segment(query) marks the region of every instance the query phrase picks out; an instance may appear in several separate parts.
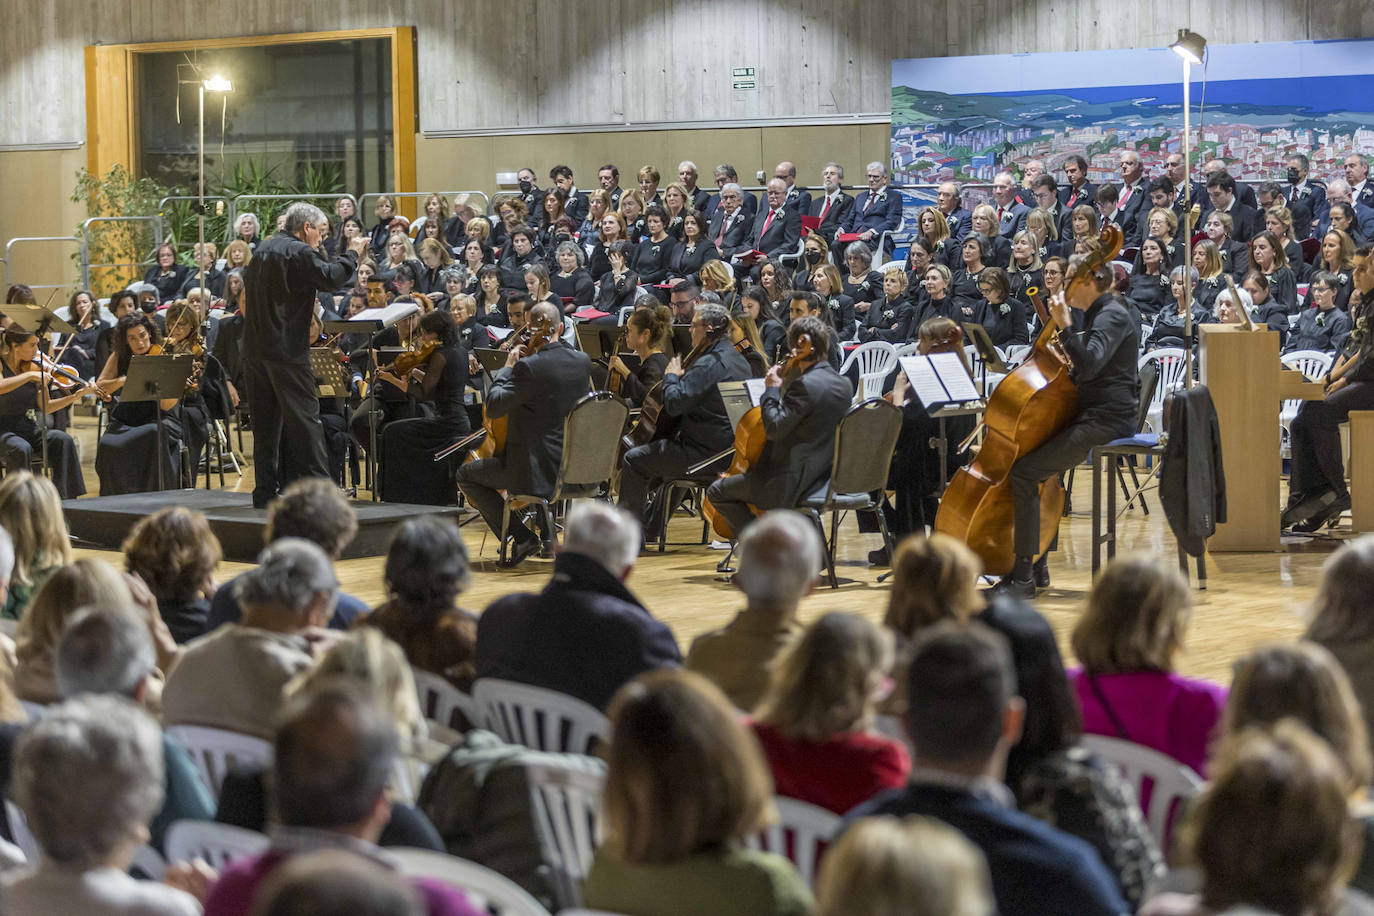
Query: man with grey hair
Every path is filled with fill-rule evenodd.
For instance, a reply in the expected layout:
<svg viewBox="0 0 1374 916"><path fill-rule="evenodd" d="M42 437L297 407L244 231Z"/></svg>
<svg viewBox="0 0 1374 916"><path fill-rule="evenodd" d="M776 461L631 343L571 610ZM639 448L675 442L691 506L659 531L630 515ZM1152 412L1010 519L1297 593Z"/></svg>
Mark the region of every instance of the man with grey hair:
<svg viewBox="0 0 1374 916"><path fill-rule="evenodd" d="M732 581L746 596L746 608L724 627L698 636L691 645L685 666L712 680L741 710L753 710L769 684L769 670L774 659L803 629L797 618L799 603L814 589L824 565L823 545L813 523L803 515L791 510L780 509L766 512L744 530L739 539L739 565Z"/></svg>
<svg viewBox="0 0 1374 916"><path fill-rule="evenodd" d="M708 238L715 246L721 258L727 260L738 252L749 248L750 216L743 203L754 198L744 193L739 184L733 181L723 184L719 193L713 199L720 203L709 218Z"/></svg>
<svg viewBox="0 0 1374 916"><path fill-rule="evenodd" d="M619 505L638 519L644 520L652 538L669 517L661 498L654 497L652 510L646 504L651 493L656 495L665 482L686 478L689 468L731 447L734 431L717 386L722 381L743 381L752 375L748 360L736 350L729 333L730 315L722 305L706 304L696 306L690 328L693 351L697 356L685 370L681 353L671 360L662 379L663 409L679 423L674 434L628 450L625 455L620 482ZM718 462L696 472L705 484L712 481L725 464Z"/></svg>
<svg viewBox="0 0 1374 916"><path fill-rule="evenodd" d="M903 198L901 194L888 188L888 169L882 162L869 162L866 168L867 190L859 194L842 230L848 233L858 233L861 240L874 247L872 240L899 229L902 219ZM896 246L890 233L884 243L884 260L890 259Z"/></svg>
<svg viewBox="0 0 1374 916"><path fill-rule="evenodd" d="M604 710L619 687L644 671L681 664L681 655L670 629L655 619L625 586L639 552L641 540L640 524L628 513L606 503L588 500L574 503L567 515L563 541L550 582L540 593L511 594L491 604L479 618L476 651L476 676L511 680L559 691Z"/></svg>
<svg viewBox="0 0 1374 916"><path fill-rule="evenodd" d="M202 912L199 902L188 893L163 884L135 880L127 874L136 848L148 840L147 824L163 801L163 753L155 720L126 700L109 696L88 696L50 708L47 715L30 725L18 742L13 767L13 793L45 858L40 867L4 888L3 901L6 913L137 914L156 916L193 916Z"/></svg>
<svg viewBox="0 0 1374 916"><path fill-rule="evenodd" d="M272 543L258 556L258 565L235 580L235 596L243 612L240 622L226 625L189 643L169 675L163 694L164 721L167 725L186 724L219 728L270 739L274 721L282 701L282 688L296 674L313 664L315 652L334 642L338 632L324 630L334 611L339 585L328 556L317 545L299 538L284 538Z"/></svg>
<svg viewBox="0 0 1374 916"><path fill-rule="evenodd" d="M698 186L699 173L696 164L689 160L684 160L678 164L678 176L679 180L687 191L691 209L704 210L711 196L706 190Z"/></svg>
<svg viewBox="0 0 1374 916"><path fill-rule="evenodd" d="M794 253L801 235L800 211L787 205L787 187L782 179L776 177L768 182L766 194L767 206L755 216L753 228L749 238L749 244L753 250L760 251L770 257Z"/></svg>
<svg viewBox="0 0 1374 916"><path fill-rule="evenodd" d="M149 690L155 676L157 658L146 624L130 609L113 607L79 610L65 630L56 650L56 677L60 696L66 701L83 694L119 696L144 707L150 699ZM162 850L165 831L177 820L214 820L216 803L186 751L176 740L164 734L161 739L165 783L163 805L149 825L152 846Z"/></svg>
<svg viewBox="0 0 1374 916"><path fill-rule="evenodd" d="M720 191L711 195L708 200L704 211L708 221L712 220L721 202L723 188L727 183L739 184L739 176L736 168L726 162L715 167L713 174L715 183ZM751 220L757 209L758 201L753 194L741 192L741 207L746 217Z"/></svg>
<svg viewBox="0 0 1374 916"><path fill-rule="evenodd" d="M320 223L326 219L318 207L298 201L287 208L285 228L260 244L244 272L245 298L253 304L246 312L243 333L243 371L253 422L255 484L252 497L254 507L263 509L285 483L302 476L329 477L329 467L319 414L315 380L309 363L310 323L318 291L340 289L354 273L359 256L366 250L366 239L355 238L337 260L331 262L320 250Z"/></svg>
<svg viewBox="0 0 1374 916"><path fill-rule="evenodd" d="M854 199L842 190L844 174L843 166L836 162L827 162L822 170L822 183L825 193L812 200L809 216L817 218L820 222L816 230L833 248L835 234L839 231L854 205ZM808 267L812 269L819 265L808 262Z"/></svg>

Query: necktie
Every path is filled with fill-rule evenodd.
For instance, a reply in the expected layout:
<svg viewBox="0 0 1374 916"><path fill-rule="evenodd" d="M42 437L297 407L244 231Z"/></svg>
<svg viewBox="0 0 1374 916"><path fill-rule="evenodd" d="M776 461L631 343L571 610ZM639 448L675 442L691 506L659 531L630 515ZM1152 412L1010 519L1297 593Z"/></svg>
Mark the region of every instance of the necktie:
<svg viewBox="0 0 1374 916"><path fill-rule="evenodd" d="M876 199L876 194L870 191L865 206L864 213L867 213L872 207Z"/></svg>
<svg viewBox="0 0 1374 916"><path fill-rule="evenodd" d="M827 196L820 215L820 219L823 223L825 219L832 202L832 197Z"/></svg>
<svg viewBox="0 0 1374 916"><path fill-rule="evenodd" d="M760 233L760 241L762 241L763 236L766 234L777 211L771 209Z"/></svg>
<svg viewBox="0 0 1374 916"><path fill-rule="evenodd" d="M1004 213L1004 207L999 206L997 210L997 218L999 223L1002 221Z"/></svg>
<svg viewBox="0 0 1374 916"><path fill-rule="evenodd" d="M1121 196L1118 203L1118 207L1124 207L1132 192L1132 186L1128 185L1125 185Z"/></svg>
<svg viewBox="0 0 1374 916"><path fill-rule="evenodd" d="M725 232L731 216L727 214L722 218L719 230L714 243L719 247L722 245Z"/></svg>

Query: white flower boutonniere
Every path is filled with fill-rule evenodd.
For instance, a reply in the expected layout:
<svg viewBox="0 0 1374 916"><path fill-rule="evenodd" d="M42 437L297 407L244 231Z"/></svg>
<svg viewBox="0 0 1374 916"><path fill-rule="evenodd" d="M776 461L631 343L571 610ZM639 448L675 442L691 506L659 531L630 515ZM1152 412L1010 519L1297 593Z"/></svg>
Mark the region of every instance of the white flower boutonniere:
<svg viewBox="0 0 1374 916"><path fill-rule="evenodd" d="M1315 321L1318 327L1324 328L1326 323L1326 316L1324 312L1319 312L1315 317Z"/></svg>
<svg viewBox="0 0 1374 916"><path fill-rule="evenodd" d="M1009 303L1002 303L999 307L999 313L1005 317L1011 313L1011 307Z"/></svg>

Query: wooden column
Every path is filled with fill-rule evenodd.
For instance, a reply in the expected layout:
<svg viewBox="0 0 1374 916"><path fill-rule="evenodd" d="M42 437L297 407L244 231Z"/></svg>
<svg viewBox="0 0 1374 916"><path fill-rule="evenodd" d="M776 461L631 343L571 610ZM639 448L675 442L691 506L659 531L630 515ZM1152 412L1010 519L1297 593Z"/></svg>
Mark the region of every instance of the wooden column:
<svg viewBox="0 0 1374 916"><path fill-rule="evenodd" d="M1349 415L1351 468L1350 491L1352 503L1352 529L1357 532L1374 532L1374 483L1368 472L1374 457L1374 411L1352 411Z"/></svg>

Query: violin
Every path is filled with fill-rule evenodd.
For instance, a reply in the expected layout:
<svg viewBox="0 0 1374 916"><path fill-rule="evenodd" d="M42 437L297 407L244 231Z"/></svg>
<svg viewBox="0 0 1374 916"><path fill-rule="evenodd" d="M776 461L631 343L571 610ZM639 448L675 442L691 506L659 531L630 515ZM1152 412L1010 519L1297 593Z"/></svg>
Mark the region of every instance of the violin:
<svg viewBox="0 0 1374 916"><path fill-rule="evenodd" d="M414 370L427 364L428 360L439 349L440 343L437 339L421 346L417 349L400 354L391 364L382 367L382 371L389 371L398 376L403 378Z"/></svg>

